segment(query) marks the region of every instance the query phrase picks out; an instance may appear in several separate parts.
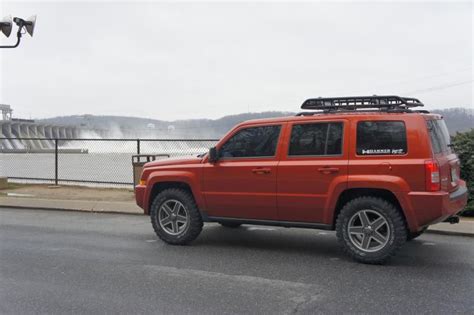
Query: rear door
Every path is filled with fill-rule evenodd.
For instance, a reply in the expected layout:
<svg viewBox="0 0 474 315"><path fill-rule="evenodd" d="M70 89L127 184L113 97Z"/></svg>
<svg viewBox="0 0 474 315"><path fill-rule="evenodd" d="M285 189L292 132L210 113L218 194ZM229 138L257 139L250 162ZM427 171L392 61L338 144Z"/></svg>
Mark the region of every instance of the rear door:
<svg viewBox="0 0 474 315"><path fill-rule="evenodd" d="M285 143L281 144L285 147L278 169L277 192L278 214L280 220L285 221L319 223L325 223L327 215L330 193L338 187L342 190L347 182L348 146L348 134L347 121L343 120L301 122L295 122L289 123L285 137Z"/></svg>
<svg viewBox="0 0 474 315"><path fill-rule="evenodd" d="M441 190L450 192L455 190L457 188L460 178L460 163L458 157L452 150L449 132L443 119L439 118L440 119L431 119L427 120L428 131L430 135L431 145L434 157L439 165L440 178Z"/></svg>

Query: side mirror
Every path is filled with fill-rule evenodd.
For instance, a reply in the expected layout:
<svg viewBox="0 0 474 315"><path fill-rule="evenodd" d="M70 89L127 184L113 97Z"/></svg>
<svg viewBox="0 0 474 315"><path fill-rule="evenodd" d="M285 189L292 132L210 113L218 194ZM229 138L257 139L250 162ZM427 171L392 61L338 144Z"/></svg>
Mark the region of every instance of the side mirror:
<svg viewBox="0 0 474 315"><path fill-rule="evenodd" d="M218 161L218 152L216 147L213 147L209 149L209 161L210 163L214 163Z"/></svg>

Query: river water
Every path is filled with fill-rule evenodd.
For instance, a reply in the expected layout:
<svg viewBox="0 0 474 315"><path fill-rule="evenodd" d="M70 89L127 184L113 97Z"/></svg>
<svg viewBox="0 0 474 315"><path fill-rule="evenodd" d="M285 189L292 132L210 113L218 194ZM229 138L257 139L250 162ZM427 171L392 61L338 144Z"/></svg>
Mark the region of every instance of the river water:
<svg viewBox="0 0 474 315"><path fill-rule="evenodd" d="M88 150L86 154L68 153L59 153L58 158L58 176L60 180L101 181L119 183L133 183L132 157L137 151L137 142L99 142L78 141L63 146L59 149L78 148ZM22 153L20 154L0 154L0 176L13 177L55 179L55 153ZM141 143L141 154L168 154L172 157L191 155L195 155L206 152L215 142L210 141L200 142L190 142L180 141L178 142L148 142Z"/></svg>

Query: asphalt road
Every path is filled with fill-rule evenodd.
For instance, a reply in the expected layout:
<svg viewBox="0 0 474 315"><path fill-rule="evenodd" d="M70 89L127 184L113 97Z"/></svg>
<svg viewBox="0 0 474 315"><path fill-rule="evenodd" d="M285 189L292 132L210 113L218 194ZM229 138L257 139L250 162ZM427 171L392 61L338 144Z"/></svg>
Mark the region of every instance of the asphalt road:
<svg viewBox="0 0 474 315"><path fill-rule="evenodd" d="M234 229L223 228L218 225L207 225L198 239L190 246L170 246L157 241L147 217L143 216L32 210L0 209L0 314L63 313L165 313L174 314L193 313L212 314L235 313L428 313L433 314L474 313L474 243L472 238L454 236L424 235L418 240L408 243L388 265L382 266L363 265L350 260L339 250L334 233L312 230L274 228L251 226Z"/></svg>

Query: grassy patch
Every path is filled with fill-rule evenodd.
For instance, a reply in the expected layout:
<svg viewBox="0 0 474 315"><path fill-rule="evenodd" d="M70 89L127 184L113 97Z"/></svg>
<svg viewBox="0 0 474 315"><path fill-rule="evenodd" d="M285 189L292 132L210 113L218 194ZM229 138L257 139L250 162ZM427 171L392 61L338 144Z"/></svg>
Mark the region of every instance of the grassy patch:
<svg viewBox="0 0 474 315"><path fill-rule="evenodd" d="M17 189L22 187L26 187L28 185L23 184L13 183L8 182L6 186L7 187L0 188L0 190L6 190Z"/></svg>

